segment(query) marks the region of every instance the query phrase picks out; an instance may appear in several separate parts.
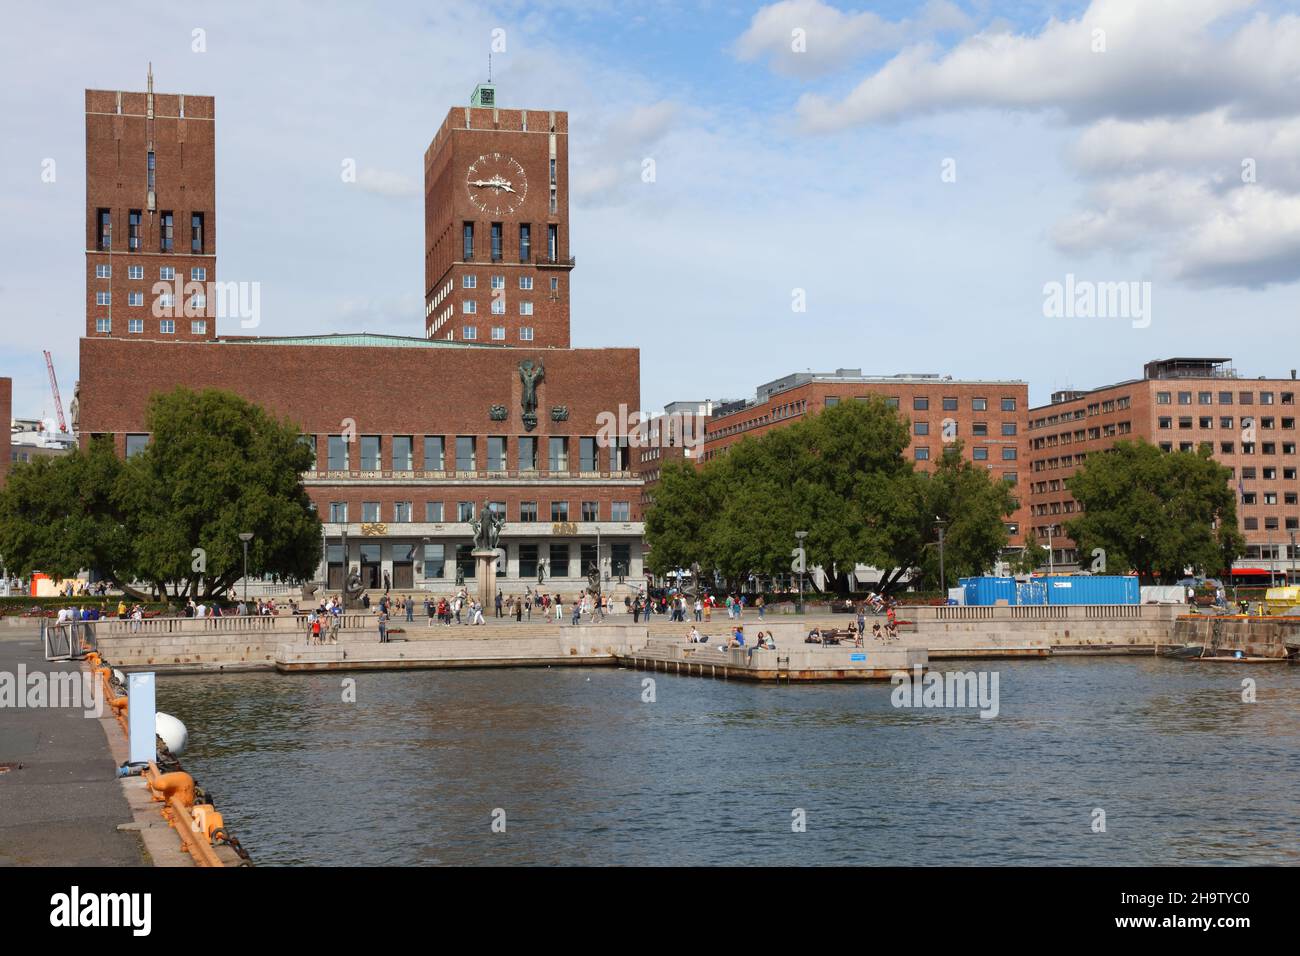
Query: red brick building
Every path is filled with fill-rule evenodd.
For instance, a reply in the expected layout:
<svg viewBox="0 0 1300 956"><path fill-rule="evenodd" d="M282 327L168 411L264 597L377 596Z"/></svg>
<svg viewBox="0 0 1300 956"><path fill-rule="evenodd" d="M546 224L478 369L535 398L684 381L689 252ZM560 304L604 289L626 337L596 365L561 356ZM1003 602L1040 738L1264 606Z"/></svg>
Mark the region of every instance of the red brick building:
<svg viewBox="0 0 1300 956"><path fill-rule="evenodd" d="M215 107L213 97L154 93L152 72L145 93L93 90L85 91L86 167L86 336L201 341L215 339L215 300L209 284L216 282Z"/></svg>
<svg viewBox="0 0 1300 956"><path fill-rule="evenodd" d="M1296 396L1300 389L1293 370L1288 378L1241 378L1226 358L1174 358L1146 363L1142 377L1086 391L1055 392L1050 404L1028 410L1029 461L1026 470L1031 525L1044 545L1051 528L1054 557L1059 566L1078 563L1074 542L1064 535L1063 525L1080 510L1064 484L1090 454L1108 449L1117 441L1143 439L1169 451L1193 451L1208 444L1215 459L1229 468L1238 494L1238 522L1247 543L1246 555L1236 566L1272 568L1282 575L1299 555L1292 536L1300 531L1300 492Z"/></svg>
<svg viewBox="0 0 1300 956"><path fill-rule="evenodd" d="M425 153L425 268L426 338L453 341L476 341L505 345L566 348L570 345L569 279L575 260L569 254L568 117L566 112L497 108L493 86L478 86L468 106L452 108Z"/></svg>
<svg viewBox="0 0 1300 956"><path fill-rule="evenodd" d="M0 487L4 486L11 463L10 425L12 420L12 380L8 378L0 378L0 433Z"/></svg>
<svg viewBox="0 0 1300 956"><path fill-rule="evenodd" d="M506 593L522 593L527 586L573 592L597 561L608 580L642 576L640 478L632 471L627 447L599 440L601 415L640 407L638 349L570 350L568 305L567 116L561 112L498 109L485 104L490 88L478 88L473 106L452 109L426 155L426 319L424 336L336 335L264 338L229 335L209 302L206 329L167 327L146 318L143 332L120 326L119 289L144 284L121 266L141 264L149 281L159 268L205 268L215 278L214 108L211 98L87 91L88 335L81 341L80 440L107 435L125 456L148 444L144 413L151 394L180 386L229 390L300 426L316 453L316 467L303 478L324 525L328 585L339 588L347 565L358 569L369 587L451 591L460 573L473 577L470 519L486 505L505 512L498 577ZM166 249L159 216L165 208L188 217L202 213L200 246ZM119 255L120 233L100 230L107 220L142 224ZM455 304L454 318L439 323L435 304ZM96 333L98 317L112 306L111 327ZM488 322L506 323L509 334L493 335ZM464 334L476 314L482 334ZM194 132L194 103L206 125ZM101 279L96 267L111 260L111 272ZM101 306L99 287L112 293Z"/></svg>

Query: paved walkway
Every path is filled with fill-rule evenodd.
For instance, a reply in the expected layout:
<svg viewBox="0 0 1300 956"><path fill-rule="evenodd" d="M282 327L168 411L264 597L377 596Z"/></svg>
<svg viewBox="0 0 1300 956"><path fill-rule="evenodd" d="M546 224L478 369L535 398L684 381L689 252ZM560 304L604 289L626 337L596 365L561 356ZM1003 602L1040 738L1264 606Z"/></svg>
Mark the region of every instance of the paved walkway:
<svg viewBox="0 0 1300 956"><path fill-rule="evenodd" d="M0 866L139 866L147 863L138 834L118 831L118 825L132 821L132 813L115 774L115 763L99 720L85 717L81 708L6 708L0 709L0 764L22 763L23 768L0 772ZM28 673L77 671L78 664L45 663L37 632L25 628L15 632L0 631L0 671L16 679L20 662Z"/></svg>

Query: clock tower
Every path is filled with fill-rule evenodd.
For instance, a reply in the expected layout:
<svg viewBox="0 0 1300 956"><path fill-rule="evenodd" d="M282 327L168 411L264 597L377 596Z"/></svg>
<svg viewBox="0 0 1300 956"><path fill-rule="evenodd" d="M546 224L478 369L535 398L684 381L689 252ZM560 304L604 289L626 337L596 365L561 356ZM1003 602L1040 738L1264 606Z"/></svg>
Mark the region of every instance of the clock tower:
<svg viewBox="0 0 1300 956"><path fill-rule="evenodd" d="M477 86L468 106L451 108L424 156L425 214L426 338L517 347L570 347L569 282L574 261L569 252L567 112L498 108L494 86Z"/></svg>

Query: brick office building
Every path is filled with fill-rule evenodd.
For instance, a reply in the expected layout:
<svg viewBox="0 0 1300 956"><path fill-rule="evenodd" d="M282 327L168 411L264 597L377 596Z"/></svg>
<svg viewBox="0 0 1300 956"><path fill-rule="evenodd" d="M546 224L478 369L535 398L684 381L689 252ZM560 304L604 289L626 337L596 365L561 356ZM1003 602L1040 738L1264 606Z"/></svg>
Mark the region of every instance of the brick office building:
<svg viewBox="0 0 1300 956"><path fill-rule="evenodd" d="M0 487L4 486L11 463L10 425L12 418L12 380L8 378L0 378L0 470Z"/></svg>
<svg viewBox="0 0 1300 956"><path fill-rule="evenodd" d="M469 106L452 108L425 153L425 337L457 341L484 341L501 344L567 348L570 343L569 279L575 260L569 253L568 117L566 112L497 108L494 88L482 85L475 90Z"/></svg>
<svg viewBox="0 0 1300 956"><path fill-rule="evenodd" d="M451 591L459 571L472 578L470 518L486 503L505 512L499 579L506 593L522 593L526 585L572 592L597 560L608 580L642 576L640 480L632 471L627 448L598 443L600 414L639 406L639 350L568 348L567 118L564 113L453 107L430 149L425 218L428 241L426 291L452 284L458 325L435 330L430 311L423 336L333 335L268 338L220 335L213 317L202 334L146 321L142 331L118 324L97 334L97 283L139 282L121 274L118 232L111 233L108 250L88 247L87 337L81 341L80 437L109 436L124 456L147 444L144 414L149 395L179 386L227 389L299 424L316 451L317 465L303 480L325 527L326 561L320 572L337 589L350 565L370 587ZM209 278L215 277L214 109L210 98L155 95L139 94L87 92L87 214L97 228L105 208L111 217L156 208L203 212L203 255ZM473 239L514 236L509 255L457 256L444 237L462 238L476 198L509 194L522 183L513 165L498 166L498 155L518 162L530 179L528 198L512 211L486 200ZM515 308L510 336L464 336L459 307L474 300L490 318L493 293ZM191 251L131 247L123 254L143 262L147 278L161 268L190 269ZM174 191L159 118L172 118L181 120L173 139L184 146L184 172ZM542 257L520 249L525 216L552 245ZM193 102L204 102L206 140L188 129ZM366 370L353 387L333 387L339 368ZM153 132L131 133L139 110L152 114ZM101 281L95 266L112 253L112 272ZM103 109L121 102L124 112L107 111L111 139L103 133ZM153 182L119 170L138 167L154 174ZM206 196L209 205L185 204L183 196ZM158 235L145 231L138 245L148 248ZM474 99L483 103L490 88L478 88Z"/></svg>
<svg viewBox="0 0 1300 956"><path fill-rule="evenodd" d="M1216 460L1230 469L1238 495L1238 521L1248 548L1238 567L1263 567L1285 572L1287 562L1300 556L1292 545L1292 534L1300 531L1300 458L1297 454L1296 395L1300 390L1293 370L1290 378L1240 378L1227 358L1174 358L1146 363L1143 377L1085 391L1054 392L1051 403L1028 410L1029 463L1026 472L1031 525L1044 545L1051 528L1054 557L1059 566L1078 563L1074 542L1064 536L1063 523L1078 513L1078 506L1064 484L1091 453L1106 450L1119 440L1143 439L1169 451L1192 451L1208 443Z"/></svg>

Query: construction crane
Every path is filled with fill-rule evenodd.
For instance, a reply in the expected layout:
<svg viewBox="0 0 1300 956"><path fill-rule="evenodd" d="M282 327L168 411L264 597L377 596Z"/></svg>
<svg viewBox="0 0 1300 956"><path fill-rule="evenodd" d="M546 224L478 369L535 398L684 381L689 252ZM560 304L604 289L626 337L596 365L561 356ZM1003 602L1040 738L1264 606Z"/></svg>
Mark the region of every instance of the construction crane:
<svg viewBox="0 0 1300 956"><path fill-rule="evenodd" d="M53 396L58 418L60 432L64 434L68 432L55 371L50 351L46 350L44 354L47 366Z"/></svg>

